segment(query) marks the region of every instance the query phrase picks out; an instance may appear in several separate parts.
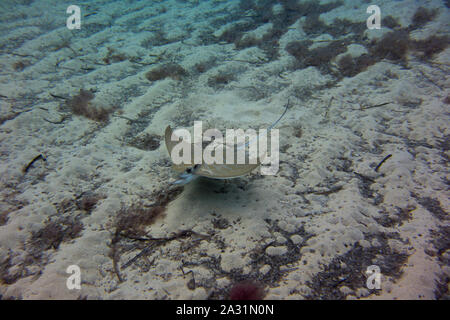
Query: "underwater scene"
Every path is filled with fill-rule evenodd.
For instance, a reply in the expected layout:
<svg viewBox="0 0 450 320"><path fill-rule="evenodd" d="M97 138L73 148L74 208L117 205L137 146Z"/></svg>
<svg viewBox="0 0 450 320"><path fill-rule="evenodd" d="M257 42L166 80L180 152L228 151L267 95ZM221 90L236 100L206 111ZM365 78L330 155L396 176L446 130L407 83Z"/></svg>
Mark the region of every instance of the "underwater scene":
<svg viewBox="0 0 450 320"><path fill-rule="evenodd" d="M450 0L98 0L86 1L44 0L0 0L0 299L179 300L252 300L449 299L450 259L449 187L450 127Z"/></svg>

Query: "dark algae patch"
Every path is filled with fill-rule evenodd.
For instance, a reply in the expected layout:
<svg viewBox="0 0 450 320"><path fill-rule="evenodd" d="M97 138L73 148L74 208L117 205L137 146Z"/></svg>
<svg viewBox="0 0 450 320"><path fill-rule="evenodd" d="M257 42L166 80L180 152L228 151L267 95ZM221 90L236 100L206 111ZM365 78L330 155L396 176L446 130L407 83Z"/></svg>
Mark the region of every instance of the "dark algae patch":
<svg viewBox="0 0 450 320"><path fill-rule="evenodd" d="M170 78L174 80L180 80L184 77L188 75L187 71L182 67L179 65L175 63L167 63L160 66L154 68L147 72L145 76L150 81L155 81L162 80L168 78Z"/></svg>
<svg viewBox="0 0 450 320"><path fill-rule="evenodd" d="M432 230L431 233L432 238L433 238L431 242L435 249L435 253L431 255L436 257L438 260L440 265L445 266L450 266L450 261L448 253L450 249L450 226L441 226L436 230ZM450 280L448 273L442 272L438 277L436 281L436 287L434 291L435 298L439 300L449 300L450 298L449 286Z"/></svg>
<svg viewBox="0 0 450 320"><path fill-rule="evenodd" d="M118 213L113 225L112 239L109 245L111 249L109 255L113 262L114 271L120 283L124 281L119 270L119 263L122 253L135 249L144 250L135 257L143 256L142 252L147 253L148 252L146 241L153 240L147 237L147 232L146 228L150 226L159 218L165 214L166 206L184 190L181 186L176 188L159 190L149 197L154 201L151 205L146 205L142 202L137 203L129 207L124 206ZM132 263L127 263L126 266ZM131 261L134 262L133 258Z"/></svg>
<svg viewBox="0 0 450 320"><path fill-rule="evenodd" d="M319 299L334 300L345 299L346 295L340 289L343 285L349 288L354 292L360 288L367 288L366 284L367 278L365 273L368 266L375 265L379 266L382 275L394 278L399 278L402 273L401 268L407 259L408 255L395 252L388 244L388 234L380 234L375 237L381 245L365 248L357 244L350 250L346 253L333 259L329 264L324 266L322 271L315 275L312 280L308 285L313 292L306 298L315 300ZM376 289L369 290L369 294L377 294Z"/></svg>
<svg viewBox="0 0 450 320"><path fill-rule="evenodd" d="M448 219L447 215L449 215L443 210L439 201L430 197L420 197L416 194L411 195L417 199L418 203L427 210L440 220L446 220Z"/></svg>
<svg viewBox="0 0 450 320"><path fill-rule="evenodd" d="M85 118L99 122L108 122L110 115L114 110L114 108L108 109L94 105L92 101L95 97L94 93L88 90L80 89L79 93L71 98L66 102L69 109L76 115L85 117Z"/></svg>
<svg viewBox="0 0 450 320"><path fill-rule="evenodd" d="M44 226L40 229L32 233L25 246L26 251L24 259L20 263L12 264L17 254L11 251L8 254L0 264L0 283L11 285L21 278L31 276L39 277L42 270L48 262L52 251L57 250L62 243L67 242L79 237L84 227L81 221L81 215L74 218L70 217L55 217L49 218L44 222Z"/></svg>
<svg viewBox="0 0 450 320"><path fill-rule="evenodd" d="M244 275L240 269L234 269L228 272L222 269L220 265L220 258L210 257L205 258L208 260L207 266L215 276L215 278L226 277L231 281L232 285L224 287L217 287L210 284L202 284L206 288L212 288L208 299L226 299L232 289L234 284L249 282L256 283L261 286L268 287L274 287L278 285L282 278L284 276L295 267L289 268L294 265L302 258L301 249L309 238L314 236L306 232L303 226L292 232L286 232L278 226L278 221L267 219L266 221L270 233L279 233L288 240L283 244L287 249L285 253L280 255L270 255L265 251L269 246L278 246L274 241L259 246L249 253L251 260L250 264L251 268L250 272ZM302 243L294 244L290 238L294 235L299 235L303 238ZM262 273L260 268L265 265L271 266L268 272ZM188 262L184 265L196 265L196 262Z"/></svg>
<svg viewBox="0 0 450 320"><path fill-rule="evenodd" d="M160 145L161 137L159 136L146 133L145 133L130 139L130 140L128 144L138 149L148 151L152 151L158 149Z"/></svg>

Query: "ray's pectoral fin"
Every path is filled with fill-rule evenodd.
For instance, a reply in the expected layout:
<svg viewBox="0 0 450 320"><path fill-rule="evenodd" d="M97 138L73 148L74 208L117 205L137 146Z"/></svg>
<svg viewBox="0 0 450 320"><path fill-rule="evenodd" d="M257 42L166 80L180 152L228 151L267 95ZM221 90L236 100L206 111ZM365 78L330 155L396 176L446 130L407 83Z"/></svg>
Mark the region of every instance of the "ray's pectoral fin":
<svg viewBox="0 0 450 320"><path fill-rule="evenodd" d="M169 126L165 130L165 142L167 150L172 161L172 169L177 172L185 172L191 165L190 163L193 163L193 145L183 141L180 142L178 137L173 135L173 129ZM173 161L172 152L176 152L179 150L184 150L189 148L191 151L191 159L189 164L181 163L178 164ZM177 145L177 150L174 149Z"/></svg>
<svg viewBox="0 0 450 320"><path fill-rule="evenodd" d="M185 163L177 164L173 163L172 152L176 145L183 143L188 144L185 142L181 142L177 139L172 140L173 133L173 129L169 125L165 130L165 142L167 150L172 161L172 169L180 174L177 179L173 184L184 185L198 178L198 175L195 174L195 170L197 170L199 165L195 165L193 168L191 164L183 164ZM185 147L191 148L191 155L193 156L192 150L194 145L191 144Z"/></svg>

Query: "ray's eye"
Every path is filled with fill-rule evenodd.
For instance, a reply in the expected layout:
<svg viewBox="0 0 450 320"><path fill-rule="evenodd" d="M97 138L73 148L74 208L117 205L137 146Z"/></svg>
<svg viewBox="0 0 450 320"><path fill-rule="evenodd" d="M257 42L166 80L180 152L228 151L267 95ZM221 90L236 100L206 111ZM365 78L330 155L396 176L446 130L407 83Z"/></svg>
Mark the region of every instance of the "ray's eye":
<svg viewBox="0 0 450 320"><path fill-rule="evenodd" d="M201 165L197 164L195 165L194 166L194 167L187 168L185 171L187 172L185 173L192 173Z"/></svg>

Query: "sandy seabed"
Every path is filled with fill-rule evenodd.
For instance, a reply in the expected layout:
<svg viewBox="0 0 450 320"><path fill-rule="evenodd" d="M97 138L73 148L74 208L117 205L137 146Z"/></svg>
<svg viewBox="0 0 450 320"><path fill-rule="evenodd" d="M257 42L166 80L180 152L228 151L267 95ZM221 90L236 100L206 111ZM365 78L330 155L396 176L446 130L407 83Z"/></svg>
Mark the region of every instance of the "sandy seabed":
<svg viewBox="0 0 450 320"><path fill-rule="evenodd" d="M450 225L448 221L449 195L449 81L450 50L435 39L448 40L450 18L447 1L376 1L384 18L381 29L367 30L366 1L321 1L307 7L304 1L266 1L268 8L237 1L89 1L81 6L81 30L67 30L67 1L36 0L32 1L3 1L0 5L0 294L5 299L226 299L234 284L250 279L264 288L265 299L425 299L448 298ZM280 133L280 171L273 177L257 173L226 181L200 178L184 186L171 185L174 177L163 137L166 126L190 128L197 119L210 128L265 128L280 116L289 100L291 107L277 127ZM381 289L368 289L366 267L377 265L381 273ZM69 290L66 285L69 265L80 267L81 289ZM387 49L381 46L388 33L397 43Z"/></svg>

